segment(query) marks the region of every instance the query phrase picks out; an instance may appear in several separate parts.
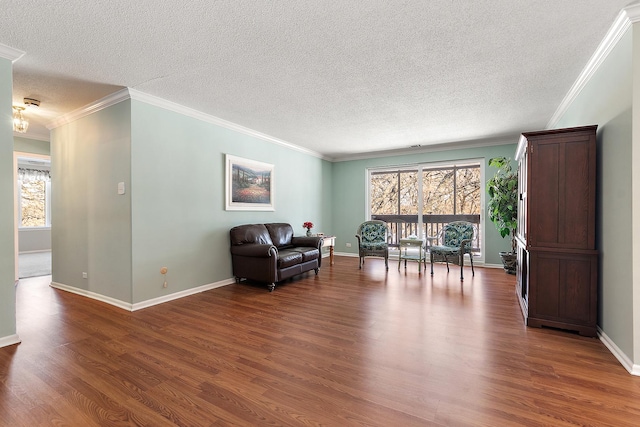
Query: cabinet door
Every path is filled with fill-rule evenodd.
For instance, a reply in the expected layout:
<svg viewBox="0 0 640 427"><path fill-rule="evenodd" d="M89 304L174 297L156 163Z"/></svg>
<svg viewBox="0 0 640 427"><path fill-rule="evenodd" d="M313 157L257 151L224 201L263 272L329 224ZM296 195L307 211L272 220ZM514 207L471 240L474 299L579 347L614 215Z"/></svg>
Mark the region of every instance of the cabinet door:
<svg viewBox="0 0 640 427"><path fill-rule="evenodd" d="M596 301L597 263L597 255L589 254L577 254L531 251L529 270L530 277L529 298L529 317L541 320L546 320L556 322L548 325L572 329L567 325L595 325L597 313Z"/></svg>
<svg viewBox="0 0 640 427"><path fill-rule="evenodd" d="M518 189L519 197L517 209L517 226L516 233L523 242L527 242L527 236L528 232L527 227L528 224L527 219L527 187L528 175L527 171L528 161L528 157L527 153L528 147L525 147L521 158L518 164Z"/></svg>
<svg viewBox="0 0 640 427"><path fill-rule="evenodd" d="M528 271L529 255L523 243L518 239L517 246L516 285L516 290L523 313L526 319L528 313L529 273Z"/></svg>
<svg viewBox="0 0 640 427"><path fill-rule="evenodd" d="M567 134L555 134L549 137L530 140L528 196L529 212L529 234L526 241L530 247L594 249L595 245L595 132L579 132Z"/></svg>

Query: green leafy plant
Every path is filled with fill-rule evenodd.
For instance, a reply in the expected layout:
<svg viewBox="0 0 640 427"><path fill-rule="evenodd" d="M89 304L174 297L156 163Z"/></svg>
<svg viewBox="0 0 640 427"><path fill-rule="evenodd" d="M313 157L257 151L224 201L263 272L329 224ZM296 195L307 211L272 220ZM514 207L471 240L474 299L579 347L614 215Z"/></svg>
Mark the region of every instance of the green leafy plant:
<svg viewBox="0 0 640 427"><path fill-rule="evenodd" d="M489 160L489 166L499 168L494 176L487 181L486 188L489 195L488 210L489 219L493 222L502 237L511 236L512 253L515 253L515 235L517 224L518 184L518 178L517 171L512 168L510 159L505 157L494 157Z"/></svg>

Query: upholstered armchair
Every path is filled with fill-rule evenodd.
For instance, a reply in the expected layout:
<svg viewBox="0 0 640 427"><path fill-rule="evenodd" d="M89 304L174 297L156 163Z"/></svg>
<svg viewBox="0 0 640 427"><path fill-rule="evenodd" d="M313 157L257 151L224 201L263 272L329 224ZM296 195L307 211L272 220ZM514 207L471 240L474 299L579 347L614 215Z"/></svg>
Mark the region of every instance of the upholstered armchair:
<svg viewBox="0 0 640 427"><path fill-rule="evenodd" d="M367 256L383 257L385 261L385 267L388 271L388 257L389 253L388 248L388 228L386 222L379 220L372 220L362 223L358 228L356 236L358 241L359 253L359 268L361 268L364 263L364 258Z"/></svg>
<svg viewBox="0 0 640 427"><path fill-rule="evenodd" d="M464 255L468 254L470 258L472 273L474 276L473 257L471 244L475 233L475 228L472 223L463 221L457 221L446 224L440 231L437 237L428 237L430 244L429 248L431 265L431 275L433 275L433 263L444 261L447 265L447 270L449 273L449 261L460 265L460 279L463 280Z"/></svg>

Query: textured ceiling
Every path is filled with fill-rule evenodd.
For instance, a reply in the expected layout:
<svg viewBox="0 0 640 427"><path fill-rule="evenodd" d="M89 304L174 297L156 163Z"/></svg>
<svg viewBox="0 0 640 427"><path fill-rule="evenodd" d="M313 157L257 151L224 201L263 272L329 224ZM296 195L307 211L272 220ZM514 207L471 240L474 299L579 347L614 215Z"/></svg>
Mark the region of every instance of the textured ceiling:
<svg viewBox="0 0 640 427"><path fill-rule="evenodd" d="M14 66L14 104L21 105L25 96L42 100L39 111L28 110L31 136L48 135L46 125L58 117L126 87L189 107L335 159L365 153L456 142L516 138L521 131L543 130L622 8L634 2L627 0L405 0L287 0L277 1L233 0L181 2L150 0L71 1L3 0L0 18L0 43L27 52Z"/></svg>

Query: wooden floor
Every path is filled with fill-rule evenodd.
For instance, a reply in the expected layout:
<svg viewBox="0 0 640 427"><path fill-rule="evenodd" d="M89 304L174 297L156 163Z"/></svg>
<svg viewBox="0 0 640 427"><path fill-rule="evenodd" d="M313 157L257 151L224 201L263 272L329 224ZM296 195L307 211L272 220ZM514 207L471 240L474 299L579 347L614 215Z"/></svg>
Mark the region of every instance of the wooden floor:
<svg viewBox="0 0 640 427"><path fill-rule="evenodd" d="M499 270L479 268L461 284L455 269L449 274L438 264L434 276L418 275L415 263L399 272L395 263L386 274L382 260L369 258L361 271L356 258L336 257L335 266L324 265L317 277L312 273L279 285L272 294L263 287L242 282L132 313L47 286L51 276L22 280L18 286L18 331L23 343L0 349L0 426L79 426L143 425L218 426L228 425L377 426L640 426L640 378L629 375L599 340L557 330L525 328L514 293L514 277Z"/></svg>

